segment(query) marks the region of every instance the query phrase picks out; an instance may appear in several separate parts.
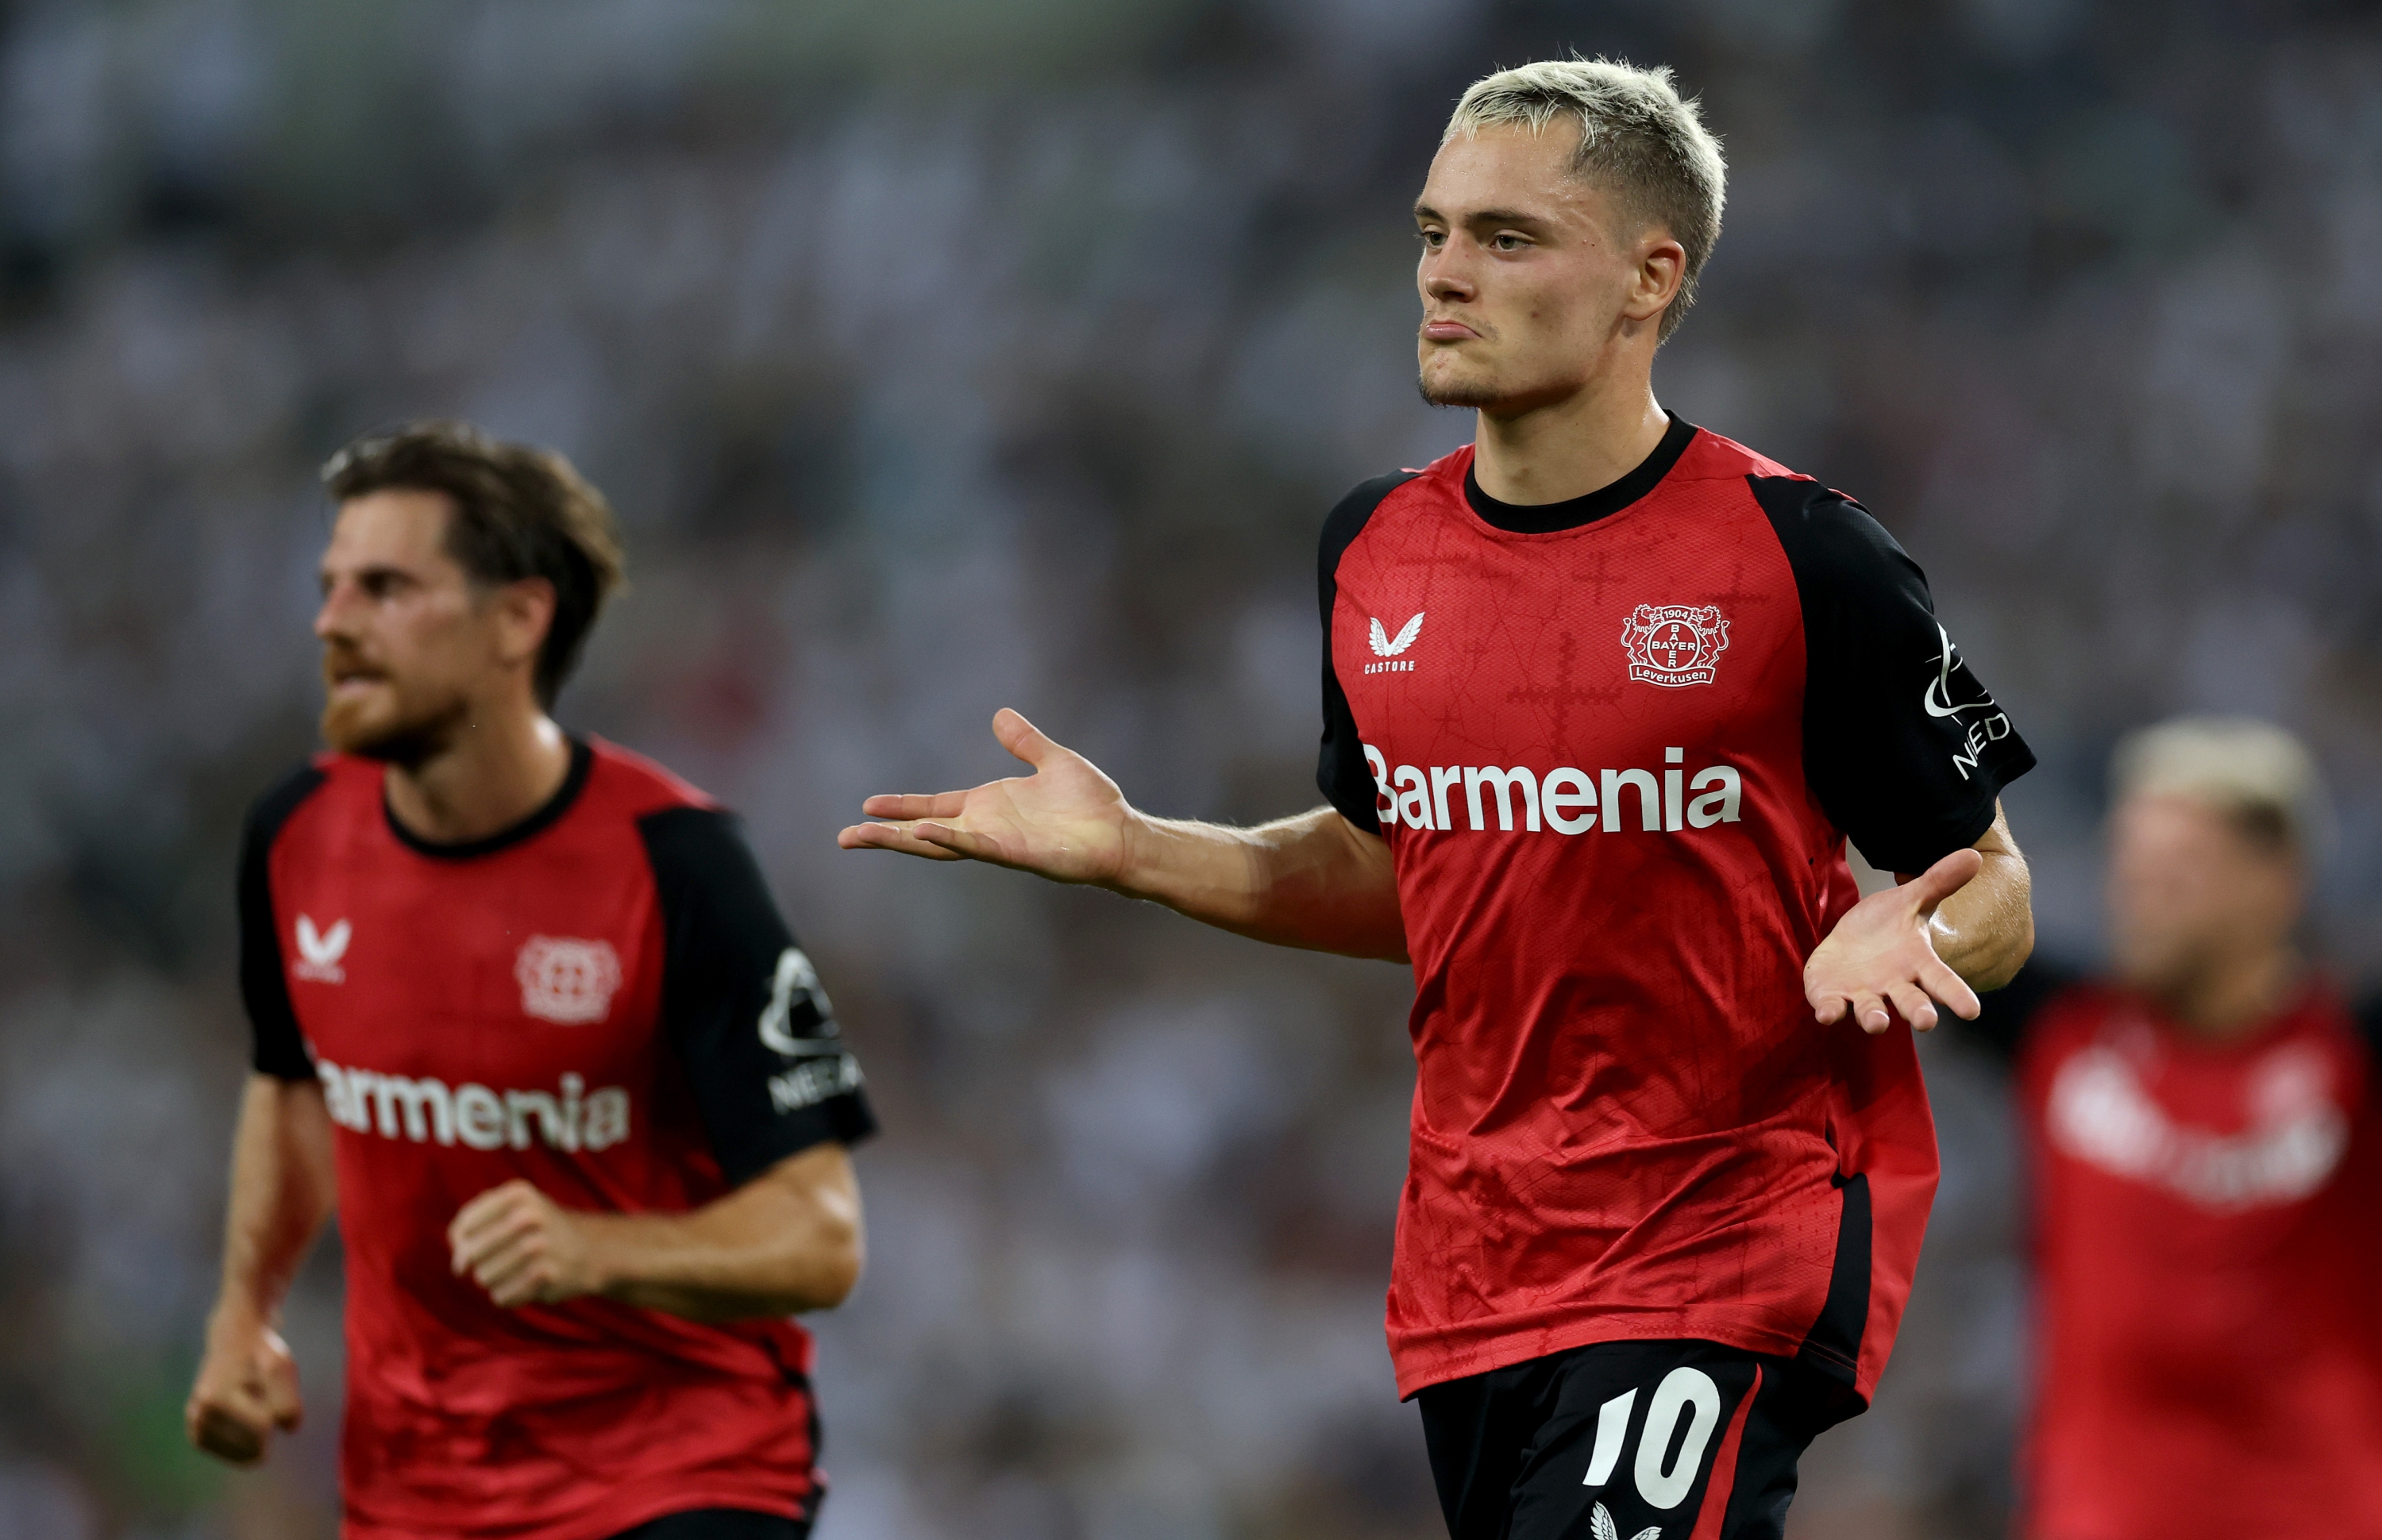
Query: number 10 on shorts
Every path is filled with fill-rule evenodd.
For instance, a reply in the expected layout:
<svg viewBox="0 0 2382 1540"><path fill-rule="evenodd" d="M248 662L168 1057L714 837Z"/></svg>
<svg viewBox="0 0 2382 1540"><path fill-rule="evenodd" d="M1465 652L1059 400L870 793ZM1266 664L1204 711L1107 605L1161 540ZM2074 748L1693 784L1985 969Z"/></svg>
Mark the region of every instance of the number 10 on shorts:
<svg viewBox="0 0 2382 1540"><path fill-rule="evenodd" d="M1673 1368L1655 1387L1639 1438L1632 1473L1639 1495L1651 1507L1661 1511L1676 1508L1693 1488L1704 1453L1719 1424L1722 1399L1717 1383L1701 1369L1685 1365ZM1620 1461L1639 1389L1635 1387L1604 1402L1599 1410L1590 1459L1583 1485L1601 1488L1612 1480ZM1671 1448L1683 1416L1688 1419L1685 1434L1675 1454Z"/></svg>

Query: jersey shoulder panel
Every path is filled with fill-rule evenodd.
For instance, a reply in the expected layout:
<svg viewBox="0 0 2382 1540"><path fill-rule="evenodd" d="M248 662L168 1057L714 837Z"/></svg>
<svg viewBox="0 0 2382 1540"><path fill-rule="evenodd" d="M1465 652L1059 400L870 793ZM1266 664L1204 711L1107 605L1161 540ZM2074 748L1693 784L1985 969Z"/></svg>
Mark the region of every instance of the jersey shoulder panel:
<svg viewBox="0 0 2382 1540"><path fill-rule="evenodd" d="M1327 515L1320 540L1317 595L1322 631L1321 683L1323 727L1318 760L1317 785L1329 802L1356 826L1374 834L1380 830L1371 774L1366 764L1358 732L1332 656L1333 617L1342 559L1383 507L1407 488L1447 477L1451 466L1459 484L1468 447L1419 471L1408 470L1372 478L1349 492Z"/></svg>
<svg viewBox="0 0 2382 1540"><path fill-rule="evenodd" d="M1715 480L1742 478L1749 475L1810 480L1786 467L1724 435L1701 426L1671 474L1677 480Z"/></svg>
<svg viewBox="0 0 2382 1540"><path fill-rule="evenodd" d="M825 1141L856 1143L877 1131L856 1060L846 1046L814 967L787 926L733 814L714 806L677 805L645 813L635 821L654 877L664 926L662 1031L681 1057L715 1156L731 1182L740 1184L772 1165Z"/></svg>
<svg viewBox="0 0 2382 1540"><path fill-rule="evenodd" d="M312 1080L316 1072L295 1016L288 984L271 877L273 849L294 815L331 780L331 764L316 759L285 775L253 802L244 821L237 878L237 899L239 942L239 980L242 1002L252 1028L252 1067L259 1072L288 1080Z"/></svg>
<svg viewBox="0 0 2382 1540"><path fill-rule="evenodd" d="M587 740L593 758L588 791L596 797L628 807L632 817L672 808L692 808L720 812L722 806L712 797L653 760L590 734Z"/></svg>

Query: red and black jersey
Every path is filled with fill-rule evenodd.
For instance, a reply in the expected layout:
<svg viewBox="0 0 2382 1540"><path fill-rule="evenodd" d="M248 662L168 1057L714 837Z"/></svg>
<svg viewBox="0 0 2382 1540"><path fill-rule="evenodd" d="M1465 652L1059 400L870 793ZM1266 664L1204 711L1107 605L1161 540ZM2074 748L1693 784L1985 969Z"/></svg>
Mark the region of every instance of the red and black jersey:
<svg viewBox="0 0 2382 1540"><path fill-rule="evenodd" d="M2255 1535L2265 1540L2382 1540L2382 1323L2374 1297L2382 1271L2382 1126L2372 1049L2332 992L2315 985L2256 1030L2229 1043L2194 1038L2139 996L2080 983L2053 989L2015 1034L2034 1238L2037 1374L2023 1459L2021 1534L2041 1540L2168 1540L2172 1537Z"/></svg>
<svg viewBox="0 0 2382 1540"><path fill-rule="evenodd" d="M1570 503L1517 508L1482 494L1467 447L1422 471L1366 483L1333 510L1321 544L1326 716L1319 780L1335 808L1390 844L1417 988L1410 1026L1419 1069L1387 1318L1402 1392L1592 1342L1690 1338L1803 1360L1865 1399L1891 1348L1938 1174L1931 1116L1907 1028L1872 1039L1848 1022L1821 1028L1802 995L1802 964L1858 896L1842 852L1848 834L1876 866L1910 873L1983 836L2002 785L2032 767L2032 756L1935 621L1923 575L1857 503L1676 419L1653 456L1614 486Z"/></svg>
<svg viewBox="0 0 2382 1540"><path fill-rule="evenodd" d="M387 813L380 764L326 755L269 792L250 817L240 878L243 992L255 1029L255 1068L284 1079L320 1079L336 1128L338 1204L346 1260L348 1392L342 1461L344 1534L353 1540L414 1540L424 1534L594 1540L668 1512L718 1506L806 1516L818 1497L809 1336L789 1319L707 1325L596 1298L506 1311L450 1268L447 1228L465 1202L505 1180L524 1177L570 1209L676 1213L706 1204L779 1160L826 1141L855 1142L874 1131L856 1066L731 815L654 765L603 743L576 743L566 784L542 810L507 833L468 845L427 845Z"/></svg>

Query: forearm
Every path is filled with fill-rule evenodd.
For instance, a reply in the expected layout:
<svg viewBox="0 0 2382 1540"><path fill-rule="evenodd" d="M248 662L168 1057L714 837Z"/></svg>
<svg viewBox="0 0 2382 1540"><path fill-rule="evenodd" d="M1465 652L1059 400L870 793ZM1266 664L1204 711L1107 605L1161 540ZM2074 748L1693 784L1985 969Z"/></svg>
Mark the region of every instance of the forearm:
<svg viewBox="0 0 2382 1540"><path fill-rule="evenodd" d="M578 1214L572 1216L583 1228L596 1292L618 1301L701 1321L782 1315L839 1305L858 1280L864 1247L860 1202L847 1157L840 1145L827 1145L798 1155L709 1205L681 1215Z"/></svg>
<svg viewBox="0 0 2382 1540"><path fill-rule="evenodd" d="M319 1083L286 1082L262 1073L252 1075L244 1093L235 1139L219 1310L268 1323L275 1318L301 1262L333 1211L335 1189L329 1120Z"/></svg>
<svg viewBox="0 0 2382 1540"><path fill-rule="evenodd" d="M1119 891L1163 904L1190 918L1269 943L1394 961L1408 959L1387 845L1355 827L1329 806L1251 828L1132 815Z"/></svg>
<svg viewBox="0 0 2382 1540"><path fill-rule="evenodd" d="M2007 822L1997 810L1994 826L1977 846L1984 862L1978 875L1940 905L1929 925L1929 935L1937 955L1974 990L1988 991L2006 985L2032 954L2034 934L2031 905L2031 874L2024 858L2010 835Z"/></svg>

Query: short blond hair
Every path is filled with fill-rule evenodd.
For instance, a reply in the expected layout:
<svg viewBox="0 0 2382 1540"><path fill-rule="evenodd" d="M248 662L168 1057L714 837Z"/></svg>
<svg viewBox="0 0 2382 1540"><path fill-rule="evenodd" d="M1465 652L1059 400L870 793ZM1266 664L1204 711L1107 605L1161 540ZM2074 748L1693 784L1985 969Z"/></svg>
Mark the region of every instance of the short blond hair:
<svg viewBox="0 0 2382 1540"><path fill-rule="evenodd" d="M2113 791L2120 799L2143 795L2182 795L2213 806L2252 836L2301 855L2313 855L2329 834L2330 805L2314 757L2295 736L2270 723L2250 717L2179 717L2138 731L2121 740L2112 759Z"/></svg>
<svg viewBox="0 0 2382 1540"><path fill-rule="evenodd" d="M1442 142L1493 126L1522 126L1537 133L1561 116L1576 123L1581 134L1571 169L1615 198L1624 212L1643 226L1662 225L1681 245L1685 254L1680 287L1659 323L1658 340L1667 340L1693 303L1698 279L1719 236L1725 198L1725 165L1718 140L1703 126L1696 99L1680 97L1668 67L1639 68L1624 62L1578 58L1536 62L1487 76L1466 90L1448 124Z"/></svg>

